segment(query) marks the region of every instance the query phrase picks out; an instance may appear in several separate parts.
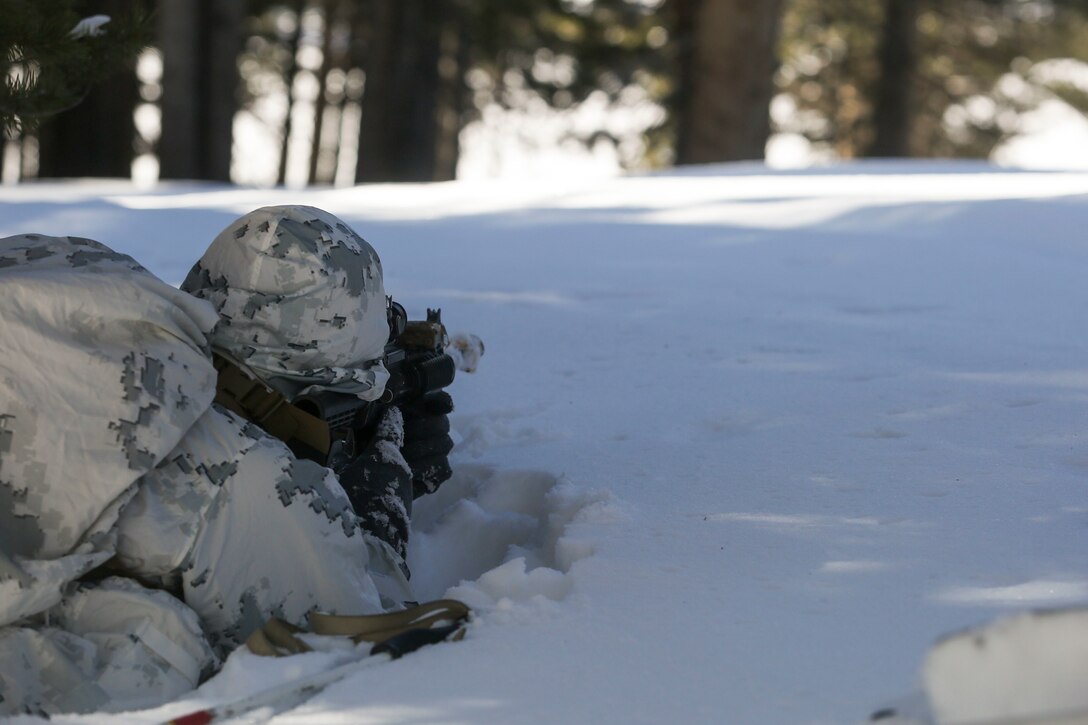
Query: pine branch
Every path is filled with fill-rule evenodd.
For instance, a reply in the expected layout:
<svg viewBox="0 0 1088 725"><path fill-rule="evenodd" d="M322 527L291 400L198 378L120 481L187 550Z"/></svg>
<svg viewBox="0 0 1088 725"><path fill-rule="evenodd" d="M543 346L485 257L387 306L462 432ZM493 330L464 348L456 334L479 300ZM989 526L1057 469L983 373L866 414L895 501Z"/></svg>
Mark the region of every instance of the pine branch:
<svg viewBox="0 0 1088 725"><path fill-rule="evenodd" d="M94 33L73 37L73 30L84 16L75 10L75 0L58 0L46 3L29 0L0 0L0 71L4 75L0 84L0 127L10 133L32 131L42 120L79 104L96 85L126 66L131 66L150 38L150 18L137 8L116 16Z"/></svg>

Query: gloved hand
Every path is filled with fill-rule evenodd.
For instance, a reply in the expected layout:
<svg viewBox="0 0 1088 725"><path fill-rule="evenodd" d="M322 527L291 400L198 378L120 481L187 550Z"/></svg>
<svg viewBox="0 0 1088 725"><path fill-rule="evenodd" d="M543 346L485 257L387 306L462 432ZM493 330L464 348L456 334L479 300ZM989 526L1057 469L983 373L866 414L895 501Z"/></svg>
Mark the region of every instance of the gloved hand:
<svg viewBox="0 0 1088 725"><path fill-rule="evenodd" d="M450 427L448 415L453 409L453 400L447 392L442 390L428 393L421 399L403 407L404 427L404 438L403 455L411 469L414 496L418 497L433 492L452 475L448 456L454 445L449 433Z"/></svg>
<svg viewBox="0 0 1088 725"><path fill-rule="evenodd" d="M406 557L413 482L412 472L401 453L401 448L404 444L404 424L401 410L391 406L384 413L377 427L374 437L363 452L344 467L339 476L341 484L347 493L364 530L391 545L402 557Z"/></svg>

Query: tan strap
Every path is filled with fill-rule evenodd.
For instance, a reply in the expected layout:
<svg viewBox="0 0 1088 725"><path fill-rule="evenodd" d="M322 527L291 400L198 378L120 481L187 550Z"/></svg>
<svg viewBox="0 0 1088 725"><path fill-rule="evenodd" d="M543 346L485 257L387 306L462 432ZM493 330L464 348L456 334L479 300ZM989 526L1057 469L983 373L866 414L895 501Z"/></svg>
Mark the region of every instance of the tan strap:
<svg viewBox="0 0 1088 725"><path fill-rule="evenodd" d="M248 637L245 644L253 653L262 656L281 656L309 652L312 648L296 636L303 633L303 629L277 618L272 618Z"/></svg>
<svg viewBox="0 0 1088 725"><path fill-rule="evenodd" d="M327 422L289 403L283 395L269 387L218 351L213 356L213 362L218 374L215 401L229 410L257 424L268 433L291 446L294 442L300 442L317 453L328 456L331 446L331 436Z"/></svg>
<svg viewBox="0 0 1088 725"><path fill-rule="evenodd" d="M439 622L445 621L457 624L467 621L471 611L468 606L458 600L444 599L421 604L404 610L374 615L333 615L313 613L309 616L310 632L319 635L347 637L357 644L361 642L382 642L410 630L428 628ZM311 651L310 647L297 636L307 631L278 619L272 618L247 638L246 645L253 653L262 656L281 656ZM463 630L452 638L456 640L463 636Z"/></svg>
<svg viewBox="0 0 1088 725"><path fill-rule="evenodd" d="M462 622L468 619L470 611L466 604L456 600L444 599L426 603L404 610L375 615L351 616L341 616L316 613L310 615L309 619L311 630L316 634L346 636L356 643L364 641L379 642L411 629L430 627L440 621Z"/></svg>

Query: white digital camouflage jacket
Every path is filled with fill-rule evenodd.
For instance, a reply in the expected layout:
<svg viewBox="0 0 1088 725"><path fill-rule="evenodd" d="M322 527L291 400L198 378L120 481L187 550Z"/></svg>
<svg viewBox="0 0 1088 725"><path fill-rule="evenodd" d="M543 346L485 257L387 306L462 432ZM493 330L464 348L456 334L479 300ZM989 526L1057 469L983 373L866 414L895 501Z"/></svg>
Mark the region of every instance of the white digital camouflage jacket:
<svg viewBox="0 0 1088 725"><path fill-rule="evenodd" d="M260 429L212 404L216 384L208 343L219 317L211 304L164 284L129 258L91 240L24 235L0 240L0 616L0 713L122 709L153 704L194 686L224 654L271 614L299 622L312 610L369 614L411 597L395 552L361 530L340 485L330 471L295 456ZM340 240L316 234L307 275L359 296L374 286L381 301L364 320L334 306L339 290L327 296L332 316L298 311L316 298L301 296L304 286L281 270L267 284L274 301L239 303L228 290L220 300L207 293L225 317L220 330L243 330L252 347L239 353L261 370L282 372L289 385L346 384L361 395L380 394L384 370L370 361L387 337L380 266L368 245L338 229ZM255 260L227 249L223 239L245 239L234 227L221 235L189 280L222 263L209 288L223 291L222 278ZM306 256L269 248L273 259L303 268ZM288 351L303 351L311 341L316 348L293 370ZM280 339L262 338L260 327L291 332ZM351 327L355 325L346 344L331 332Z"/></svg>

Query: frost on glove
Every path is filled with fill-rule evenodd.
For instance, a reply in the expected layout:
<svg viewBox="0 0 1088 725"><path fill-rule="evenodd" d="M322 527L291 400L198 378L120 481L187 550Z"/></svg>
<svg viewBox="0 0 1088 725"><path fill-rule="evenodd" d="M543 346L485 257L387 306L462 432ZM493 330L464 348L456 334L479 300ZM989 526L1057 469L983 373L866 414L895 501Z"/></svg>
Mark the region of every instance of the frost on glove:
<svg viewBox="0 0 1088 725"><path fill-rule="evenodd" d="M420 400L403 407L404 427L403 455L411 469L414 498L436 491L440 485L451 477L452 473L448 458L454 444L449 434L450 426L448 415L453 409L452 397L445 391L437 391L427 394Z"/></svg>
<svg viewBox="0 0 1088 725"><path fill-rule="evenodd" d="M340 481L350 500L364 530L391 545L402 558L406 557L413 481L412 471L401 452L404 441L404 421L400 409L392 407L385 411L373 439L364 451L346 466L340 474Z"/></svg>

